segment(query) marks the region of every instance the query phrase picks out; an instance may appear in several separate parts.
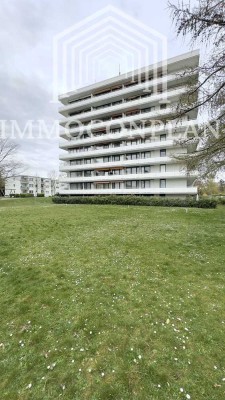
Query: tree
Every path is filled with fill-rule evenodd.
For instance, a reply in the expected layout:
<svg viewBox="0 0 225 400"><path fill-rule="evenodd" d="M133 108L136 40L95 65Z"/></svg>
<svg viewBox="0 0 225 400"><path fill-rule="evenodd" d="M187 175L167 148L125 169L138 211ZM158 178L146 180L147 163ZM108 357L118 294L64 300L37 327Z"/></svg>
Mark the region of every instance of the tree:
<svg viewBox="0 0 225 400"><path fill-rule="evenodd" d="M18 148L18 146L7 138L1 138L0 136L0 186L4 186L5 179L6 179L14 175L19 168L21 168L21 163L15 160L15 156Z"/></svg>
<svg viewBox="0 0 225 400"><path fill-rule="evenodd" d="M218 195L219 193L219 186L218 182L215 181L213 177L208 177L207 179L203 180L199 180L198 183L199 193L202 195Z"/></svg>
<svg viewBox="0 0 225 400"><path fill-rule="evenodd" d="M193 45L197 43L200 47L202 51L202 61L200 66L190 72L198 74L199 78L197 82L189 82L186 95L182 98L175 111L173 117L178 119L194 110L198 110L204 122L199 125L198 136L199 143L197 147L193 146L192 150L186 155L182 155L178 158L185 160L189 171L198 169L203 177L209 176L225 169L225 59L225 0L197 0L195 4L180 2L176 5L171 3L169 5L176 30L178 36L189 37ZM196 138L191 137L187 137L182 144L192 144L196 143ZM204 57L203 50L207 49L207 56ZM190 74L189 69L186 74Z"/></svg>

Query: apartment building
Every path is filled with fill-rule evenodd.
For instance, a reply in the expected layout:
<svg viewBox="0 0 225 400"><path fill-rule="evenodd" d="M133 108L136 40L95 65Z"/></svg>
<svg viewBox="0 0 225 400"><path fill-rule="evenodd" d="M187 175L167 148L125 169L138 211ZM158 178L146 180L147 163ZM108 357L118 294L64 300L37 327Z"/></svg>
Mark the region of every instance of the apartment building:
<svg viewBox="0 0 225 400"><path fill-rule="evenodd" d="M48 178L44 178L24 175L18 176L8 178L5 183L5 196L8 196L16 194L33 194L35 197L39 194L44 194L45 197L53 196L59 192L59 184L58 180Z"/></svg>
<svg viewBox="0 0 225 400"><path fill-rule="evenodd" d="M179 154L189 152L188 146L182 147L177 143L186 133L190 126L197 127L197 114L195 110L189 113L179 121L170 121L169 118L175 106L187 89L186 85L191 73L188 75L183 73L186 68L198 67L199 59L199 51L194 51L169 59L164 62L122 75L58 96L62 105L58 111L64 117L59 124L65 129L61 134L60 148L65 151L60 156L61 163L60 170L66 176L60 180L65 186L60 188L60 195L130 194L182 197L197 194L197 188L193 185L197 174L187 174L185 165L173 157ZM198 76L192 72L192 78L197 80Z"/></svg>

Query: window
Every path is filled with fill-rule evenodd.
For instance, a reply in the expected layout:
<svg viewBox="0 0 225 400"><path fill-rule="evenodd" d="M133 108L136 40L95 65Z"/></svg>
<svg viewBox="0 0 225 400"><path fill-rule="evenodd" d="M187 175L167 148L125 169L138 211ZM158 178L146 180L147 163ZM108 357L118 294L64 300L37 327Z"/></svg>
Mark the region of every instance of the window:
<svg viewBox="0 0 225 400"><path fill-rule="evenodd" d="M114 175L120 175L120 172L122 171L118 170L112 170L114 171L110 171L109 174Z"/></svg>
<svg viewBox="0 0 225 400"><path fill-rule="evenodd" d="M74 176L81 177L82 177L82 171L78 171L74 173Z"/></svg>
<svg viewBox="0 0 225 400"><path fill-rule="evenodd" d="M147 107L149 108L145 108L140 111L143 113L151 112L152 108L151 110L151 107Z"/></svg>
<svg viewBox="0 0 225 400"><path fill-rule="evenodd" d="M82 184L84 185L84 189L91 189L91 183L89 182Z"/></svg>
<svg viewBox="0 0 225 400"><path fill-rule="evenodd" d="M116 155L112 157L113 161L120 161L120 155Z"/></svg>
<svg viewBox="0 0 225 400"><path fill-rule="evenodd" d="M105 156L104 158L103 156L103 162L109 162L110 161L110 157L109 156Z"/></svg>
<svg viewBox="0 0 225 400"><path fill-rule="evenodd" d="M112 185L112 189L120 189L121 185L121 183L119 182L113 182Z"/></svg>
<svg viewBox="0 0 225 400"><path fill-rule="evenodd" d="M142 153L142 158L150 158L151 156L151 152L146 152Z"/></svg>
<svg viewBox="0 0 225 400"><path fill-rule="evenodd" d="M166 149L161 149L160 152L160 157L165 157L166 155Z"/></svg>
<svg viewBox="0 0 225 400"><path fill-rule="evenodd" d="M166 172L166 164L161 164L160 167L160 172Z"/></svg>
<svg viewBox="0 0 225 400"><path fill-rule="evenodd" d="M84 159L84 164L90 164L91 163L91 159Z"/></svg>
<svg viewBox="0 0 225 400"><path fill-rule="evenodd" d="M150 186L150 180L140 180L142 181L138 181L140 182L139 187L142 188L149 188Z"/></svg>
<svg viewBox="0 0 225 400"><path fill-rule="evenodd" d="M84 171L84 176L87 177L91 176L91 172L93 171L90 170L86 170L88 171Z"/></svg>
<svg viewBox="0 0 225 400"><path fill-rule="evenodd" d="M160 105L160 109L166 109L167 108L167 104L165 103L161 104Z"/></svg>
<svg viewBox="0 0 225 400"><path fill-rule="evenodd" d="M151 167L149 166L144 166L143 170L144 168L144 173L150 173L151 171Z"/></svg>
<svg viewBox="0 0 225 400"><path fill-rule="evenodd" d="M121 128L115 128L111 130L110 133L116 133L121 131Z"/></svg>
<svg viewBox="0 0 225 400"><path fill-rule="evenodd" d="M70 185L70 189L73 190L82 190L83 188L83 184L81 183L74 183Z"/></svg>
<svg viewBox="0 0 225 400"><path fill-rule="evenodd" d="M165 141L166 139L166 134L161 134L160 137L160 141Z"/></svg>
<svg viewBox="0 0 225 400"><path fill-rule="evenodd" d="M160 179L160 188L166 188L166 180L164 179Z"/></svg>
<svg viewBox="0 0 225 400"><path fill-rule="evenodd" d="M141 156L140 155L139 153L130 153L132 154L128 154L125 156L127 160L132 160L137 159Z"/></svg>
<svg viewBox="0 0 225 400"><path fill-rule="evenodd" d="M127 168L126 171L127 174L137 174L139 170L139 168L133 167L131 168Z"/></svg>
<svg viewBox="0 0 225 400"><path fill-rule="evenodd" d="M126 188L131 188L129 189L133 188L134 189L139 187L139 181L127 181L126 184Z"/></svg>

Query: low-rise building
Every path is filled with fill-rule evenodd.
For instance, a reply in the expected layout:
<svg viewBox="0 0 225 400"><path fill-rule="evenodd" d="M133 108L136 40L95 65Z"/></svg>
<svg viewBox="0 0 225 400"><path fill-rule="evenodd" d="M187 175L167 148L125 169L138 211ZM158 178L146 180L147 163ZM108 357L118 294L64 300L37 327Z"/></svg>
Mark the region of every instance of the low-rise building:
<svg viewBox="0 0 225 400"><path fill-rule="evenodd" d="M35 196L39 195L43 195L46 197L53 196L59 192L59 184L58 180L33 176L23 175L19 175L12 177L8 178L5 183L5 196L12 196L18 194L31 194Z"/></svg>

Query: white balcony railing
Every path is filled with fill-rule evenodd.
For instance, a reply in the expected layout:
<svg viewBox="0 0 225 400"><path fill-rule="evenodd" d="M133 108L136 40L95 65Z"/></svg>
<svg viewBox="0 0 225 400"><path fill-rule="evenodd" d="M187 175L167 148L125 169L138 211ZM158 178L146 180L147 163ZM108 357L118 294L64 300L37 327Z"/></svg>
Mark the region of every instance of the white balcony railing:
<svg viewBox="0 0 225 400"><path fill-rule="evenodd" d="M143 166L147 165L162 164L173 164L176 162L170 157L164 156L166 157L157 157L141 158L133 160L124 160L113 162L115 161L105 162L95 162L87 164L73 165L66 163L66 165L61 165L60 167L60 171L63 172L75 171L92 170L96 170L105 168L122 167L127 167L138 166L143 165ZM177 165L177 160L176 163Z"/></svg>
<svg viewBox="0 0 225 400"><path fill-rule="evenodd" d="M90 106L102 104L106 101L112 101L116 99L120 99L124 96L142 91L147 93L150 89L154 92L153 88L157 85L168 85L168 88L175 80L176 84L178 82L185 83L190 76L191 75L183 75L183 70L178 73L171 74L161 77L157 77L156 79L152 79L144 82L138 83L129 87L122 85L121 89L116 90L112 90L105 94L99 95L89 95L87 99L75 99L73 103L71 100L70 104L64 106L59 108L59 112L63 115L67 116L69 112L77 110Z"/></svg>
<svg viewBox="0 0 225 400"><path fill-rule="evenodd" d="M141 144L134 145L130 146L126 145L118 146L109 148L105 148L97 149L92 148L88 151L76 151L72 152L71 150L68 154L63 154L59 156L59 159L63 161L66 160L73 160L83 158L94 158L100 156L106 156L118 154L119 155L126 153L138 152L143 151L143 152L148 151L153 149L166 148L170 148L174 146L175 146L174 141L175 140L167 140L163 141L160 141Z"/></svg>
<svg viewBox="0 0 225 400"><path fill-rule="evenodd" d="M88 126L82 125L73 129L70 129L69 132L70 135L77 134L81 134L88 131L89 132L93 130L94 131L102 128L107 129L118 126L123 127L125 123L126 124L137 122L139 122L144 119L144 120L156 118L157 120L161 121L161 119L167 115L172 114L170 113L174 110L170 107L165 108L167 109L156 110L146 113L141 113L127 117L122 117L118 119L114 120L106 121L102 121L98 123L91 123ZM64 132L60 134L60 136L66 139L69 137L67 133Z"/></svg>
<svg viewBox="0 0 225 400"><path fill-rule="evenodd" d="M174 98L174 97L182 95L186 91L186 87L180 87L178 88L174 88L165 92L153 94L143 98L136 100L131 101L133 102L126 102L116 105L103 108L99 110L93 110L70 117L64 119L59 122L61 126L65 126L69 123L77 120L81 122L88 119L100 119L101 116L107 115L107 116L116 112L121 112L125 111L129 112L129 109L146 105L150 108L152 103L156 103L160 101L166 101L170 98ZM113 114L112 117L113 119Z"/></svg>
<svg viewBox="0 0 225 400"><path fill-rule="evenodd" d="M196 129L197 123L195 119L190 121L176 122L171 122L164 124L162 123L158 126L140 127L136 129L132 129L122 128L120 132L111 132L96 136L92 133L86 138L78 138L65 141L65 140L59 142L59 148L67 150L67 149L75 147L92 145L110 142L126 140L127 139L137 139L144 138L148 135L157 136L150 140L159 141L158 136L161 132L170 135L176 130L182 132L189 127L195 127Z"/></svg>
<svg viewBox="0 0 225 400"><path fill-rule="evenodd" d="M72 189L64 190L60 190L60 194L63 195L81 195L112 194L124 194L122 195L129 194L147 194L145 195L151 194L158 195L162 194L171 195L197 195L197 187L175 187L171 188L153 188L139 189L141 188L135 189L93 189L85 190L87 189L79 190L70 190Z"/></svg>
<svg viewBox="0 0 225 400"><path fill-rule="evenodd" d="M94 175L87 177L69 177L61 178L61 182L66 183L71 183L94 182L113 182L120 181L135 180L158 179L172 179L187 178L187 174L186 172L181 170L182 171L170 172L157 172L143 173L131 174L109 175L103 175L97 176L99 175ZM197 176L192 174L192 177Z"/></svg>

